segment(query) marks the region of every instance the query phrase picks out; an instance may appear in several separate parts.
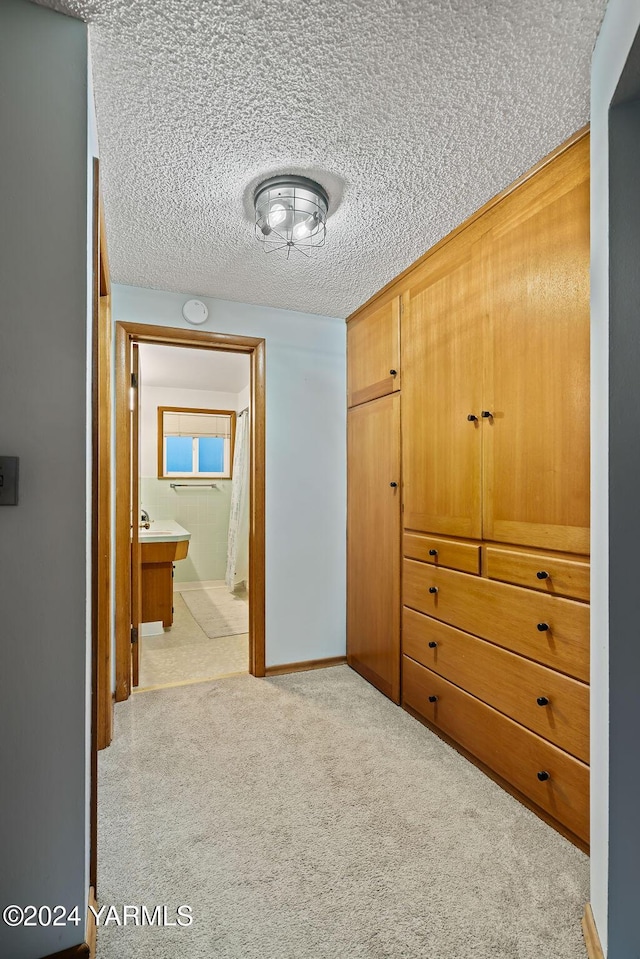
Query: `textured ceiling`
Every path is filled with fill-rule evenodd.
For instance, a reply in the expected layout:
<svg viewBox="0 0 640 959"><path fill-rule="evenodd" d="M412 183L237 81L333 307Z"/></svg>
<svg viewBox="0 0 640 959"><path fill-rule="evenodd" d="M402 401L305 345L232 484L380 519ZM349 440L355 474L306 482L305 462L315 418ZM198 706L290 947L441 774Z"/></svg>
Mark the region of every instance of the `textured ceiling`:
<svg viewBox="0 0 640 959"><path fill-rule="evenodd" d="M123 283L214 296L337 316L347 315L430 246L588 120L590 58L606 0L308 0L47 0L47 5L89 20L107 224L113 280ZM251 191L262 178L283 171L303 173L322 182L331 201L326 247L312 259L265 252L253 237Z"/></svg>
<svg viewBox="0 0 640 959"><path fill-rule="evenodd" d="M140 347L141 386L180 388L238 393L250 384L250 361L248 355L142 343Z"/></svg>

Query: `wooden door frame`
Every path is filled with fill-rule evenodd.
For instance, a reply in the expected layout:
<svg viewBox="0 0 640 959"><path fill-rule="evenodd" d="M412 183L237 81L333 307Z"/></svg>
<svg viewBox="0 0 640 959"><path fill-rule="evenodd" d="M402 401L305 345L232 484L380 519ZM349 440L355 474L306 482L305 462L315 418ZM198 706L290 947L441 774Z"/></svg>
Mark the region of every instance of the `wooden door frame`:
<svg viewBox="0 0 640 959"><path fill-rule="evenodd" d="M130 360L130 344L134 342L247 354L250 359L251 376L249 570L249 673L257 677L265 676L265 345L265 340L260 338L118 321L115 325L115 418L116 454L115 493L116 499L115 522L115 645L116 701L126 700L131 694L131 669L130 632L131 623L130 490L130 449L131 435L129 392L131 383Z"/></svg>
<svg viewBox="0 0 640 959"><path fill-rule="evenodd" d="M97 752L111 743L113 707L111 667L111 410L111 289L103 205L101 197L99 158L93 157L92 233L93 237L92 262L91 399L92 441L91 470L91 679L90 810L90 857L89 866L90 902L97 887Z"/></svg>

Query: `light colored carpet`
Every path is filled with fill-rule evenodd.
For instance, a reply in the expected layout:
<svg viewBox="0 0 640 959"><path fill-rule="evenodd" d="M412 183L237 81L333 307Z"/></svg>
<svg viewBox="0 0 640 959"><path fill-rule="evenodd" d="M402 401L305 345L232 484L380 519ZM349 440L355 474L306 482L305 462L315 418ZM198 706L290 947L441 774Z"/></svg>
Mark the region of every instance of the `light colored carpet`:
<svg viewBox="0 0 640 959"><path fill-rule="evenodd" d="M248 672L248 637L246 633L210 639L195 620L179 592L174 592L174 626L158 636L143 636L140 640L141 646L139 690L168 684L208 679L238 672Z"/></svg>
<svg viewBox="0 0 640 959"><path fill-rule="evenodd" d="M410 716L383 697L346 666L259 680L249 676L148 693L117 705L114 744L100 754L99 795L98 895L102 904L192 905L194 918L191 928L107 927L99 930L98 959L383 959L585 959L579 919L588 895L588 859Z"/></svg>
<svg viewBox="0 0 640 959"><path fill-rule="evenodd" d="M231 594L225 586L190 590L182 593L183 598L195 619L209 638L224 637L248 632L248 604L246 591Z"/></svg>

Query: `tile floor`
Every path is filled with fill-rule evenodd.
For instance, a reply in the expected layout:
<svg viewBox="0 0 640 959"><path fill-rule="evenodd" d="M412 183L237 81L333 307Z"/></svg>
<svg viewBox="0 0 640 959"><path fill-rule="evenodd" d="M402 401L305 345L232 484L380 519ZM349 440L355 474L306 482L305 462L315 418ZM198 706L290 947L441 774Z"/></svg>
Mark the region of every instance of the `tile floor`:
<svg viewBox="0 0 640 959"><path fill-rule="evenodd" d="M139 685L137 691L171 685L216 678L230 674L248 672L248 633L213 639L204 633L185 603L180 592L174 591L174 624L172 628L164 631L164 635L142 637Z"/></svg>

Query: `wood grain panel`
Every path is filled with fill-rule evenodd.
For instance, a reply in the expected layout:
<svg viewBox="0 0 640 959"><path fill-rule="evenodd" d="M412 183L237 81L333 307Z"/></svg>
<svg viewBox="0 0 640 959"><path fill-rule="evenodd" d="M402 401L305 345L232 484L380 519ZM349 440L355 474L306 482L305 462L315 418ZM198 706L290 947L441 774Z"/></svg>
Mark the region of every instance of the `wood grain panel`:
<svg viewBox="0 0 640 959"><path fill-rule="evenodd" d="M561 556L549 554L532 553L487 546L485 551L486 559L486 574L490 578L528 587L553 595L560 595L588 601L590 592L590 565L588 561L576 559L570 560ZM542 578L537 574L546 574Z"/></svg>
<svg viewBox="0 0 640 959"><path fill-rule="evenodd" d="M466 230L488 220L493 210L530 180L535 178L546 167L554 164L559 157L581 140L589 138L589 124L586 124L522 175L497 194L439 241L411 265L387 283L347 317L347 323L351 323L365 312L374 310L405 288L418 277L428 272L431 258L448 244L455 240Z"/></svg>
<svg viewBox="0 0 640 959"><path fill-rule="evenodd" d="M131 619L132 628L131 659L131 682L134 687L139 684L140 652L140 624L142 620L142 587L141 564L141 546L139 535L141 513L140 492L140 445L141 385L139 344L134 342L131 347L132 353L132 374L136 385L132 390L131 434Z"/></svg>
<svg viewBox="0 0 640 959"><path fill-rule="evenodd" d="M545 810L582 840L589 841L589 767L540 737L411 659L403 656L403 703L422 715ZM550 775L546 782L538 779L538 772ZM436 697L436 702L430 702L428 697Z"/></svg>
<svg viewBox="0 0 640 959"><path fill-rule="evenodd" d="M130 400L131 372L131 341L123 324L116 323L116 351L115 355L116 389L115 434L116 470L115 509L116 517L115 546L115 659L116 675L115 702L127 700L131 691L131 470L131 423Z"/></svg>
<svg viewBox="0 0 640 959"><path fill-rule="evenodd" d="M605 959L597 929L591 905L586 904L582 922L582 927L588 959Z"/></svg>
<svg viewBox="0 0 640 959"><path fill-rule="evenodd" d="M410 609L405 608L403 613L402 652L585 762L589 763L589 687L585 684ZM548 698L548 705L539 706L538 697Z"/></svg>
<svg viewBox="0 0 640 959"><path fill-rule="evenodd" d="M167 563L184 559L188 554L189 541L185 540L174 542L167 542L161 541L155 542L143 541L141 543L141 560L142 564Z"/></svg>
<svg viewBox="0 0 640 959"><path fill-rule="evenodd" d="M489 321L486 336L486 366L483 408L493 416L483 421L484 481L484 539L585 554L589 552L589 142L586 136L512 195L493 212L492 226L482 239L482 271L485 281Z"/></svg>
<svg viewBox="0 0 640 959"><path fill-rule="evenodd" d="M465 234L431 258L428 278L409 289L409 305L402 318L404 527L411 530L472 538L481 538L481 451L482 349L484 326L479 247L470 235ZM478 418L468 421L470 415Z"/></svg>
<svg viewBox="0 0 640 959"><path fill-rule="evenodd" d="M403 568L403 601L405 605L555 669L585 681L589 680L589 607L585 604L449 570L439 569L405 558ZM548 630L540 631L537 627L544 624L548 625Z"/></svg>
<svg viewBox="0 0 640 959"><path fill-rule="evenodd" d="M166 563L143 564L141 568L141 622L146 623L162 622L164 628L170 628L173 624L173 574L172 562Z"/></svg>
<svg viewBox="0 0 640 959"><path fill-rule="evenodd" d="M481 548L480 544L447 539L426 535L405 530L403 538L403 555L408 558L412 558L421 561L478 575L481 567Z"/></svg>
<svg viewBox="0 0 640 959"><path fill-rule="evenodd" d="M387 303L361 316L349 325L347 332L347 363L348 403L350 407L382 396L400 389L400 297L398 296Z"/></svg>
<svg viewBox="0 0 640 959"><path fill-rule="evenodd" d="M348 415L348 515L347 557L347 662L394 701L399 703L400 662L400 399L398 394L392 394L350 410Z"/></svg>

